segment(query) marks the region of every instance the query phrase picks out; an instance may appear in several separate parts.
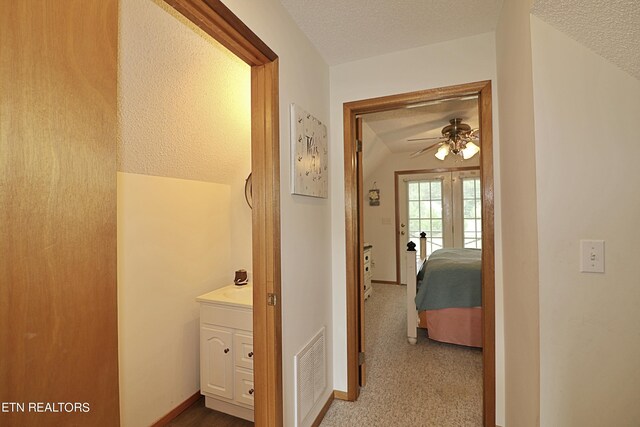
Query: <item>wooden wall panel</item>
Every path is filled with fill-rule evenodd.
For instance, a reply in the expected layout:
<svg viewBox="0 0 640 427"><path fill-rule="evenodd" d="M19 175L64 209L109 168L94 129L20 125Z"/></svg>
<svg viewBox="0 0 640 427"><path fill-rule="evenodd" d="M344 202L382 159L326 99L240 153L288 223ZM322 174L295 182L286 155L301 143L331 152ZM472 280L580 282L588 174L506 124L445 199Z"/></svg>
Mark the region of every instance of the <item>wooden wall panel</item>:
<svg viewBox="0 0 640 427"><path fill-rule="evenodd" d="M0 413L0 425L52 425L115 426L119 424L117 353L116 246L117 30L117 1L2 0L0 8L0 376L0 402L25 402L25 413ZM90 412L28 412L28 402L87 402Z"/></svg>

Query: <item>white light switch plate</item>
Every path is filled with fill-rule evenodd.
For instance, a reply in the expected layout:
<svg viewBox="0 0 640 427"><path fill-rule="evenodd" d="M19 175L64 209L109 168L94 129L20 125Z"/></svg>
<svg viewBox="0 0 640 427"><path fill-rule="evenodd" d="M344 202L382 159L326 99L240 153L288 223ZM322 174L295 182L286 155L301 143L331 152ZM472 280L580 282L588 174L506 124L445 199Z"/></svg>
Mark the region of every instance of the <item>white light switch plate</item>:
<svg viewBox="0 0 640 427"><path fill-rule="evenodd" d="M604 273L604 240L580 240L580 272L587 272Z"/></svg>

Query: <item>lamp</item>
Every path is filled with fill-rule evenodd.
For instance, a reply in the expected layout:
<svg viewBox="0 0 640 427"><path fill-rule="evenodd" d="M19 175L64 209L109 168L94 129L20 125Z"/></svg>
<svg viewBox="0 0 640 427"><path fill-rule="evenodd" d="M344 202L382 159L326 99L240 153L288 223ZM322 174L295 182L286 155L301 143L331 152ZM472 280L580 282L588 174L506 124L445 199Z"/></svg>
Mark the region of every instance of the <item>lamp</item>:
<svg viewBox="0 0 640 427"><path fill-rule="evenodd" d="M448 154L452 153L456 155L460 155L464 160L470 159L480 151L479 147L471 141L466 141L462 139L456 138L456 140L451 139L443 143L438 149L434 156L440 160L444 160Z"/></svg>
<svg viewBox="0 0 640 427"><path fill-rule="evenodd" d="M450 151L449 145L450 144L446 143L440 146L434 156L440 160L444 160L447 155L448 155Z"/></svg>
<svg viewBox="0 0 640 427"><path fill-rule="evenodd" d="M470 141L465 144L465 148L461 149L463 159L469 159L479 152L480 148L475 144Z"/></svg>
<svg viewBox="0 0 640 427"><path fill-rule="evenodd" d="M442 161L451 153L459 156L466 160L472 158L480 151L480 147L472 141L479 139L479 129L472 129L470 125L462 122L462 118L456 118L449 120L450 124L442 128L442 136L438 137L430 137L410 139L408 141L432 140L436 139L441 141L434 144L429 145L411 154L410 157L416 157L436 147L435 157Z"/></svg>
<svg viewBox="0 0 640 427"><path fill-rule="evenodd" d="M450 120L450 124L446 126L442 129L442 136L448 138L440 146L434 156L440 160L444 160L449 153L461 156L465 160L469 159L479 152L480 148L471 141L475 139L478 129L473 129L467 124L462 122L462 118L455 118Z"/></svg>

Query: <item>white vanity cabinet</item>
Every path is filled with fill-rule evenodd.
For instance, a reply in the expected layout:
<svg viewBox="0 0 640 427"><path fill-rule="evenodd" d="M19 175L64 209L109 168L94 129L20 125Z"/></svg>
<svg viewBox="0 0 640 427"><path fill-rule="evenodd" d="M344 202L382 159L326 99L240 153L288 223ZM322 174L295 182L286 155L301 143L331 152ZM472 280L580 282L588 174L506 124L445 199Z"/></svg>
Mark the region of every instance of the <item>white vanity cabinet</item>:
<svg viewBox="0 0 640 427"><path fill-rule="evenodd" d="M254 390L253 381L253 354L251 287L247 285L244 289L235 288L235 284L198 297L197 300L200 304L200 370L201 392L205 397L205 405L209 408L248 420L253 421Z"/></svg>

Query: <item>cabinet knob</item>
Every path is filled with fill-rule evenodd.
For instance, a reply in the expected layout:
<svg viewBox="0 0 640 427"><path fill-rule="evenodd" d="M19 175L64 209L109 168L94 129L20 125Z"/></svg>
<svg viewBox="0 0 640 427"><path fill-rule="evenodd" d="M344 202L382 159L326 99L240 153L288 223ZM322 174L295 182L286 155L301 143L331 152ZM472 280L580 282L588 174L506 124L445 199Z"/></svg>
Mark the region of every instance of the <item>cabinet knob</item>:
<svg viewBox="0 0 640 427"><path fill-rule="evenodd" d="M224 351L225 354L229 352L231 350L229 348L225 348Z"/></svg>
<svg viewBox="0 0 640 427"><path fill-rule="evenodd" d="M248 357L251 358L252 358L254 354L252 351L248 353Z"/></svg>
<svg viewBox="0 0 640 427"><path fill-rule="evenodd" d="M251 395L253 395L254 391L253 387L252 389L251 389L247 392Z"/></svg>

